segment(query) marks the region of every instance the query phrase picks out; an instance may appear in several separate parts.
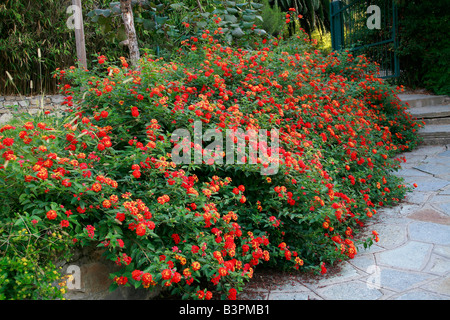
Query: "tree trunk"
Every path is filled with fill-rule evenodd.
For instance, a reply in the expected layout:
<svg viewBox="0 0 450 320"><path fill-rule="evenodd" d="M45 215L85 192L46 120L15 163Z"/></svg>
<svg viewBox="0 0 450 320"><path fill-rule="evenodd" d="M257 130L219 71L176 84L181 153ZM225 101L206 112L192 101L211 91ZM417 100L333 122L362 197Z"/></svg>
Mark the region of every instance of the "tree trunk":
<svg viewBox="0 0 450 320"><path fill-rule="evenodd" d="M77 57L81 64L86 70L87 67L87 63L85 43L84 27L83 23L82 8L81 0L72 0L72 5L75 6L75 34L76 41Z"/></svg>
<svg viewBox="0 0 450 320"><path fill-rule="evenodd" d="M124 23L128 41L128 45L130 53L130 61L133 66L136 66L140 56L136 33L134 23L133 10L132 12L131 0L120 0L121 9L122 13L122 18Z"/></svg>

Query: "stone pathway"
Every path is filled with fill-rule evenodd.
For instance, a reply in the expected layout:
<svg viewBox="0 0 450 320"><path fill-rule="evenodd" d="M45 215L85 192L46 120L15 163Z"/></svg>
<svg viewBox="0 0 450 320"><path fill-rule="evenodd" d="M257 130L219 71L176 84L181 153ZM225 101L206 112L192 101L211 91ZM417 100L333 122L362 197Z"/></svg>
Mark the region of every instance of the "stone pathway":
<svg viewBox="0 0 450 320"><path fill-rule="evenodd" d="M402 165L402 169L394 174L404 177L407 184L417 183L418 187L401 203L395 207L379 210L367 230L378 230L380 241L368 249L360 248L355 258L344 262L341 269L332 275L312 280L300 275L286 275L281 278L274 275L264 275L249 284L238 299L290 300L450 300L450 146L423 146L399 156L406 156L407 162Z"/></svg>

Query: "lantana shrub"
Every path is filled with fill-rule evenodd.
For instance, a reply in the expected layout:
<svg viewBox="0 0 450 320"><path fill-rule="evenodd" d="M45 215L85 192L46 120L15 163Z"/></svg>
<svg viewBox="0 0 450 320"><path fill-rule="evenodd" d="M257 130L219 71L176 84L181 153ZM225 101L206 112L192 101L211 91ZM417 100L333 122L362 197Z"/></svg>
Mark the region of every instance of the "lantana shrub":
<svg viewBox="0 0 450 320"><path fill-rule="evenodd" d="M124 57L115 62L101 55L92 71L73 67L67 70L57 70L55 77L61 79L66 111L62 116L45 115L33 121L25 118L2 127L0 137L3 161L0 172L3 203L0 218L19 216L36 230L61 231L74 247L94 245L104 248L106 257L123 267L111 276L113 287L130 286L152 289L157 286L183 299L235 299L258 266L265 265L285 270L325 273L328 267L341 260L353 258L358 253L357 233L380 207L397 204L410 188L391 173L405 160L394 157L400 151L407 151L417 144L415 131L419 128L397 96L399 88L393 89L376 76L377 66L362 57L345 52L323 55L303 35L290 42L277 39L261 39L254 51L224 46L220 40L220 31L205 31L201 36L184 42L177 58L167 62L145 54L136 68L131 68ZM279 146L271 150L269 161L277 168L269 174L261 174L269 163L257 160L252 164L249 160L250 139L246 140L244 164L226 162L225 148L218 148L213 161L176 163L173 150L193 156L194 151L205 152L207 141L199 145L193 141L180 151L173 133L182 127L193 135L198 122L204 132L211 129L225 137L225 130L276 130ZM372 236L361 240L364 247L379 239L374 230ZM258 142L255 148L260 151L266 146Z"/></svg>

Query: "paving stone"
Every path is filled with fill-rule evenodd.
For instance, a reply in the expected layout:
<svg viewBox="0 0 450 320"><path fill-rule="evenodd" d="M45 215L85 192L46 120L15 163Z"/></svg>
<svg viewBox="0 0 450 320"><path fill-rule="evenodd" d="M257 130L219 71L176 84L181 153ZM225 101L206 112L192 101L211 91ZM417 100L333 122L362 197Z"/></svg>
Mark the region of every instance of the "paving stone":
<svg viewBox="0 0 450 320"><path fill-rule="evenodd" d="M448 150L444 152L438 154L437 156L442 157L450 157L450 150Z"/></svg>
<svg viewBox="0 0 450 320"><path fill-rule="evenodd" d="M450 258L450 246L444 246L436 245L433 251L435 251L433 252L442 256Z"/></svg>
<svg viewBox="0 0 450 320"><path fill-rule="evenodd" d="M380 224L376 228L376 230L379 234L379 241L377 242L377 246L387 249L395 248L403 244L407 241L407 230L405 225Z"/></svg>
<svg viewBox="0 0 450 320"><path fill-rule="evenodd" d="M400 295L394 300L446 300L449 298L444 297L444 296L425 291L420 289L416 289Z"/></svg>
<svg viewBox="0 0 450 320"><path fill-rule="evenodd" d="M429 173L435 175L437 175L448 174L450 170L448 159L444 158L439 158L435 157L437 158L430 158L426 160L419 165L413 168L427 173Z"/></svg>
<svg viewBox="0 0 450 320"><path fill-rule="evenodd" d="M384 295L381 291L375 288L368 286L367 283L359 281L355 282L347 282L328 286L325 288L318 290L318 294L328 300L375 300L380 298Z"/></svg>
<svg viewBox="0 0 450 320"><path fill-rule="evenodd" d="M421 192L434 191L438 191L443 188L449 185L450 185L450 182L442 179L437 178L419 177L408 177L408 179L405 179L407 183L417 183L418 187L414 190Z"/></svg>
<svg viewBox="0 0 450 320"><path fill-rule="evenodd" d="M323 286L329 284L361 278L363 276L347 261L340 263L340 269L337 273L332 276L320 279L317 283L317 287Z"/></svg>
<svg viewBox="0 0 450 320"><path fill-rule="evenodd" d="M441 211L450 217L450 202L446 202L448 203L444 203L436 204L436 205L440 211Z"/></svg>
<svg viewBox="0 0 450 320"><path fill-rule="evenodd" d="M429 202L433 204L442 203L450 203L450 194L443 194L440 192L435 194L431 197Z"/></svg>
<svg viewBox="0 0 450 320"><path fill-rule="evenodd" d="M375 254L377 258L377 262L381 265L408 270L413 270L418 271L422 269L426 263L430 252L433 246L431 244L413 241L411 241L403 246L395 249Z"/></svg>
<svg viewBox="0 0 450 320"><path fill-rule="evenodd" d="M312 292L310 291L306 291L308 292L273 292L275 293L270 292L268 296L268 300L322 300L321 298Z"/></svg>
<svg viewBox="0 0 450 320"><path fill-rule="evenodd" d="M440 294L447 295L447 299L450 299L450 276L445 276L447 277L441 277L434 281L427 284L428 285L421 286L421 288Z"/></svg>
<svg viewBox="0 0 450 320"><path fill-rule="evenodd" d="M446 147L444 146L436 146L434 145L430 146L422 146L414 150L409 154L414 156L421 155L429 156L433 155L446 151Z"/></svg>
<svg viewBox="0 0 450 320"><path fill-rule="evenodd" d="M239 299L242 300L267 300L269 295L269 293L265 291L266 292L258 292L250 291L246 291L239 294Z"/></svg>
<svg viewBox="0 0 450 320"><path fill-rule="evenodd" d="M366 248L363 247L363 245L360 245L356 244L358 255L371 254L377 252L379 252L385 250L385 249L374 243L370 247ZM353 260L353 259L349 261L352 262ZM371 236L371 231L370 234Z"/></svg>
<svg viewBox="0 0 450 320"><path fill-rule="evenodd" d="M432 255L432 256L429 263L426 268L426 270L432 273L435 273L443 275L449 272L450 272L450 259L448 258L443 257L439 255Z"/></svg>
<svg viewBox="0 0 450 320"><path fill-rule="evenodd" d="M441 191L440 190L439 195L450 195L450 188L443 188L445 189Z"/></svg>
<svg viewBox="0 0 450 320"><path fill-rule="evenodd" d="M419 177L429 177L431 176L430 173L424 172L415 168L416 167L411 167L413 168L402 169L394 173L397 176Z"/></svg>
<svg viewBox="0 0 450 320"><path fill-rule="evenodd" d="M435 177L445 180L450 181L450 168L449 171L447 173L443 174L435 175Z"/></svg>
<svg viewBox="0 0 450 320"><path fill-rule="evenodd" d="M385 268L381 267L379 271L380 281L380 285L384 288L388 288L398 292L407 290L411 288L420 283L425 281L431 277L430 275L420 274L414 272L402 271L389 268Z"/></svg>
<svg viewBox="0 0 450 320"><path fill-rule="evenodd" d="M406 162L401 164L402 169L406 169L415 167L416 166L426 159L426 156L424 155L417 155L413 156L410 156L406 158ZM394 173L395 175L395 172Z"/></svg>
<svg viewBox="0 0 450 320"><path fill-rule="evenodd" d="M426 202L430 197L433 194L429 192L419 192L413 191L415 192L408 193L405 197L404 201L415 204L422 204Z"/></svg>
<svg viewBox="0 0 450 320"><path fill-rule="evenodd" d="M372 267L376 265L375 259L373 255L374 254L370 254L358 253L358 255L353 259L349 261L350 264L356 268L363 271L367 273L372 273L371 269L373 269ZM360 251L358 252L362 252L364 251Z"/></svg>
<svg viewBox="0 0 450 320"><path fill-rule="evenodd" d="M450 226L446 225L428 222L414 222L409 225L409 235L412 240L438 244L445 245L450 245Z"/></svg>
<svg viewBox="0 0 450 320"><path fill-rule="evenodd" d="M450 225L450 217L447 216L431 208L427 207L417 211L410 215L408 215L408 218L415 220L442 224L446 225Z"/></svg>
<svg viewBox="0 0 450 320"><path fill-rule="evenodd" d="M403 218L418 210L422 207L422 204L416 204L404 203L394 207L390 207L380 208L377 212L376 216L377 221L381 224L401 225L409 222ZM377 223L376 228L380 227Z"/></svg>
<svg viewBox="0 0 450 320"><path fill-rule="evenodd" d="M270 292L272 293L287 292L294 292L309 291L309 289L300 283L294 280L295 281L287 281L287 283L282 283L284 284L274 286L270 288Z"/></svg>

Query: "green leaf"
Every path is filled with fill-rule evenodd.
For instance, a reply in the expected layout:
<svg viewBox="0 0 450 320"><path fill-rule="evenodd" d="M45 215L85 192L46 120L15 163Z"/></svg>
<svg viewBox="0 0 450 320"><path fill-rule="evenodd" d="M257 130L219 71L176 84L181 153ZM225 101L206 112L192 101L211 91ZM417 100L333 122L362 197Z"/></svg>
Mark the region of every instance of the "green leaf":
<svg viewBox="0 0 450 320"><path fill-rule="evenodd" d="M113 292L114 291L118 288L118 284L115 282L114 282L110 285L109 289L109 292Z"/></svg>
<svg viewBox="0 0 450 320"><path fill-rule="evenodd" d="M107 18L108 17L110 17L112 12L110 9L94 9L93 11L95 15L99 16L100 15Z"/></svg>
<svg viewBox="0 0 450 320"><path fill-rule="evenodd" d="M265 30L261 29L255 29L253 30L256 34L261 35L266 35L267 33Z"/></svg>
<svg viewBox="0 0 450 320"><path fill-rule="evenodd" d="M161 25L165 23L169 18L164 16L165 17L157 16L156 15L155 20L156 24Z"/></svg>
<svg viewBox="0 0 450 320"><path fill-rule="evenodd" d="M250 2L250 4L253 8L258 9L260 9L264 7L264 4L260 3Z"/></svg>
<svg viewBox="0 0 450 320"><path fill-rule="evenodd" d="M197 21L197 26L202 29L206 27L207 26L207 22L205 21L199 21L198 23Z"/></svg>
<svg viewBox="0 0 450 320"><path fill-rule="evenodd" d="M115 3L110 3L111 10L113 14L121 14L121 12L120 3L119 3L113 2Z"/></svg>
<svg viewBox="0 0 450 320"><path fill-rule="evenodd" d="M171 4L170 7L175 10L188 9L186 6L184 6L182 2L178 2L178 3Z"/></svg>
<svg viewBox="0 0 450 320"><path fill-rule="evenodd" d="M237 18L233 15L225 15L225 18L224 16L225 21L227 21L233 23L237 22Z"/></svg>
<svg viewBox="0 0 450 320"><path fill-rule="evenodd" d="M232 15L233 15L239 12L237 9L233 8L227 8L226 11L228 13Z"/></svg>
<svg viewBox="0 0 450 320"><path fill-rule="evenodd" d="M242 17L244 21L246 21L250 22L255 21L256 15L252 14L245 14L247 15L243 15L243 17Z"/></svg>
<svg viewBox="0 0 450 320"><path fill-rule="evenodd" d="M156 27L155 21L154 21L151 19L142 19L143 23L143 27L147 30L154 30Z"/></svg>

